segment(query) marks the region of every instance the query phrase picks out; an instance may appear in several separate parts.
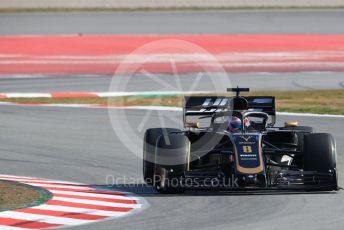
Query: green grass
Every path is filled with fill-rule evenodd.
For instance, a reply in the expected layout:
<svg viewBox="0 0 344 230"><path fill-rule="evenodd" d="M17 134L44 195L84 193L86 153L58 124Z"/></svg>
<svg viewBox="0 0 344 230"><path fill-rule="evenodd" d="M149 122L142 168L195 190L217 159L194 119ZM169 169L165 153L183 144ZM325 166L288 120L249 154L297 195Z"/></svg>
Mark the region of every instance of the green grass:
<svg viewBox="0 0 344 230"><path fill-rule="evenodd" d="M285 112L315 113L318 114L329 114L344 115L344 90L305 90L303 91L271 91L259 92L251 93L251 95L265 95L269 94L276 97L276 106L278 111Z"/></svg>
<svg viewBox="0 0 344 230"><path fill-rule="evenodd" d="M314 113L319 114L329 114L344 115L344 89L338 90L315 90L293 91L260 91L247 93L242 95L271 96L276 96L276 105L277 111L286 112ZM126 97L94 98L12 98L8 99L4 98L0 99L0 101L27 103L72 104L100 104L123 105L134 106L138 105L143 106L173 106L182 107L182 96L153 96L146 97L128 96ZM223 95L229 95L228 93Z"/></svg>
<svg viewBox="0 0 344 230"><path fill-rule="evenodd" d="M11 210L39 205L51 199L52 195L48 191L32 186L11 181L0 180L0 211Z"/></svg>

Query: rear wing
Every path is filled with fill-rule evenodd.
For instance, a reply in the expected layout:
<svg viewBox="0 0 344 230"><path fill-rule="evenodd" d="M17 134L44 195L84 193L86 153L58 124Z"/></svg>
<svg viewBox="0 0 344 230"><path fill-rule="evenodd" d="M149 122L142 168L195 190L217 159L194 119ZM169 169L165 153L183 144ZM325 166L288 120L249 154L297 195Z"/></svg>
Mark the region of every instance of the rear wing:
<svg viewBox="0 0 344 230"><path fill-rule="evenodd" d="M196 121L202 117L208 116L210 117L217 112L226 111L228 110L229 106L230 98L223 96L185 96L184 98L183 115L183 122L184 128L186 127L188 122L189 122L187 118L190 117L196 117Z"/></svg>
<svg viewBox="0 0 344 230"><path fill-rule="evenodd" d="M211 116L218 112L230 111L230 104L231 100L236 97L216 96L185 96L184 99L183 114L184 128L186 125L188 115L189 116L194 116L198 117ZM247 99L248 105L248 111L255 111L264 112L268 114L271 118L271 124L275 124L275 118L276 114L275 107L275 97L267 96L248 96L243 98Z"/></svg>
<svg viewBox="0 0 344 230"><path fill-rule="evenodd" d="M270 118L270 122L269 124L273 126L276 122L276 118L275 101L275 97L269 96L246 96L248 97L244 97L248 102L248 111L252 111L263 112L268 114Z"/></svg>
<svg viewBox="0 0 344 230"><path fill-rule="evenodd" d="M275 106L275 97L269 96L246 96L248 97L244 97L248 102L248 110L263 112L264 112L271 116L275 116L276 115Z"/></svg>
<svg viewBox="0 0 344 230"><path fill-rule="evenodd" d="M197 116L198 115L202 116L207 115L211 115L215 113L217 111L227 110L229 105L230 98L223 96L187 96L185 97L184 98L184 114L187 115Z"/></svg>

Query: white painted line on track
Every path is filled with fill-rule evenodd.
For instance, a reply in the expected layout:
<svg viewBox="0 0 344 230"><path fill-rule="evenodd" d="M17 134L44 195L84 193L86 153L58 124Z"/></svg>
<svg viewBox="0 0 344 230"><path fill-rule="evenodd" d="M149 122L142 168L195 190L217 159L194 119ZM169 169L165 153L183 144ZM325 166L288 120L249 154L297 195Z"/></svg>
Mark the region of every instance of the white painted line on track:
<svg viewBox="0 0 344 230"><path fill-rule="evenodd" d="M299 113L283 112L277 112L277 115L293 116L308 117L319 117L336 118L344 118L344 115L340 115L326 114L321 114L305 113Z"/></svg>
<svg viewBox="0 0 344 230"><path fill-rule="evenodd" d="M100 194L96 193L80 192L66 191L62 191L51 189L49 189L49 191L57 195L59 194L64 195L77 195L81 197L90 197L101 198L116 199L131 200L135 200L140 198L130 197L123 196L127 194L123 193L123 195L118 195Z"/></svg>
<svg viewBox="0 0 344 230"><path fill-rule="evenodd" d="M25 178L17 178L7 177L0 176L0 179L5 179L13 181L29 183L33 183L37 182L42 183L42 182L47 183L58 184L75 185L82 185L84 184L74 182L60 181L44 180L35 179Z"/></svg>
<svg viewBox="0 0 344 230"><path fill-rule="evenodd" d="M47 215L40 215L36 214L24 213L13 211L6 211L4 212L0 212L0 217L7 218L11 218L29 221L41 222L41 221L45 223L56 224L68 225L69 226L87 224L92 222L94 221L85 220L81 220L68 218L60 217L55 217Z"/></svg>
<svg viewBox="0 0 344 230"><path fill-rule="evenodd" d="M72 212L76 213L89 214L102 216L115 217L119 217L123 216L123 212L108 211L91 209L84 208L80 208L70 207L58 205L40 205L42 206L32 207L32 209L45 210L53 211Z"/></svg>
<svg viewBox="0 0 344 230"><path fill-rule="evenodd" d="M129 204L117 203L101 201L88 200L82 199L70 198L60 197L54 196L52 200L64 201L69 202L85 204L98 205L113 207L118 207L135 208L141 208L141 204Z"/></svg>
<svg viewBox="0 0 344 230"><path fill-rule="evenodd" d="M51 188L63 188L68 189L83 190L87 190L91 189L91 187L80 185L81 186L66 185L52 184L36 183L25 183L27 184L40 187Z"/></svg>
<svg viewBox="0 0 344 230"><path fill-rule="evenodd" d="M27 177L23 176L19 176L11 175L2 174L1 173L0 178L5 178L3 177L8 178L12 178L27 179L35 179L35 180L39 178Z"/></svg>
<svg viewBox="0 0 344 230"><path fill-rule="evenodd" d="M109 109L124 109L143 110L147 110L166 111L172 111L181 112L182 110L183 109L179 107L155 106L129 106L127 107L109 107ZM290 116L310 117L317 117L336 118L344 118L344 115L338 115L326 114L322 114L302 113L298 113L282 112L278 112L275 114L279 115Z"/></svg>
<svg viewBox="0 0 344 230"><path fill-rule="evenodd" d="M147 110L164 111L168 111L181 112L182 108L178 107L156 106L123 106L96 104L28 104L20 103L4 102L0 102L0 105L22 106L27 106L48 107L52 107L71 108L75 108L96 109L115 109L136 110ZM291 116L308 117L316 117L337 118L344 118L344 115L321 114L303 113L302 113L277 112L277 115Z"/></svg>
<svg viewBox="0 0 344 230"><path fill-rule="evenodd" d="M134 96L140 97L151 96L171 96L180 95L197 94L201 94L212 93L208 91L145 91L143 92L137 91L135 92L60 92L38 93L40 92L24 93L13 92L5 93L0 93L0 96L4 98L52 98L71 97L75 97L79 98L86 97L111 97Z"/></svg>
<svg viewBox="0 0 344 230"><path fill-rule="evenodd" d="M3 230L23 230L23 228L17 227L8 226L4 225L0 225L0 229ZM33 229L31 228L24 228L27 230Z"/></svg>
<svg viewBox="0 0 344 230"><path fill-rule="evenodd" d="M6 98L50 98L52 97L51 94L47 93L6 93L3 95L6 95Z"/></svg>

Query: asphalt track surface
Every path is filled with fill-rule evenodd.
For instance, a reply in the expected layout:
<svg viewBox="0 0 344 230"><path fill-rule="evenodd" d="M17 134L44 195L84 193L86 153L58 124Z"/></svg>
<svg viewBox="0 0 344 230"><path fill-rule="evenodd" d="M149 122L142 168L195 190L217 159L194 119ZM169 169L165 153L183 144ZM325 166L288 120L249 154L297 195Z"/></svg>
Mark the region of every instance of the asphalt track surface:
<svg viewBox="0 0 344 230"><path fill-rule="evenodd" d="M119 140L110 123L107 109L55 108L0 106L0 137L1 141L0 156L1 171L8 174L21 175L27 175L61 180L76 181L88 184L105 185L107 174L117 178L127 177L127 183L131 177L141 180L142 163L141 159L127 149L125 143ZM218 192L188 192L184 195L159 195L149 188L139 185L125 188L125 190L133 192L142 197L149 203L149 207L143 211L132 216L117 220L103 222L69 229L181 229L263 229L294 229L343 229L344 221L341 214L344 210L343 201L343 191L336 194L275 194L271 195L257 194L243 195ZM314 126L318 132L332 132L337 140L339 158L339 168L343 167L344 136L341 130L343 119L337 118L308 118L298 118L301 124ZM128 110L117 119L127 119L132 124L130 128L135 128L140 123L147 111ZM155 127L158 113L153 112L147 121L145 127ZM279 122L295 118L280 116ZM344 185L343 176L339 176L340 185ZM166 120L166 126L175 125ZM175 112L177 116L182 117L180 113ZM127 184L121 180L118 184ZM141 138L143 133L137 133Z"/></svg>
<svg viewBox="0 0 344 230"><path fill-rule="evenodd" d="M210 85L217 85L218 81L217 78L228 78L232 86L243 86L248 87L255 91L262 90L295 90L318 89L344 89L344 80L343 73L330 72L304 72L302 73L243 73L239 74L229 73L227 75L219 74L202 74L198 81L198 74L185 74L173 76L171 75L156 75L152 76L141 74L131 76L128 84L119 87L120 91L166 91L170 90L175 91L189 91L196 80L197 82L195 90L200 91L208 91L216 88ZM28 76L23 76L17 79L2 77L0 79L0 93L13 92L18 92L22 93L27 92L39 93L44 92L105 92L109 91L111 82L114 81L112 76L65 76L51 76L48 78L43 78ZM116 80L121 81L127 78L127 76L115 76ZM178 87L176 79L181 82L182 87ZM169 88L160 83L161 81L170 86ZM228 86L223 86L221 90L225 91Z"/></svg>
<svg viewBox="0 0 344 230"><path fill-rule="evenodd" d="M313 11L302 10L296 11L285 10L283 11L244 11L202 12L148 12L126 13L111 12L81 13L40 13L0 14L0 34L5 35L15 35L30 34L34 35L55 34L168 34L239 34L344 34L344 11L325 10Z"/></svg>

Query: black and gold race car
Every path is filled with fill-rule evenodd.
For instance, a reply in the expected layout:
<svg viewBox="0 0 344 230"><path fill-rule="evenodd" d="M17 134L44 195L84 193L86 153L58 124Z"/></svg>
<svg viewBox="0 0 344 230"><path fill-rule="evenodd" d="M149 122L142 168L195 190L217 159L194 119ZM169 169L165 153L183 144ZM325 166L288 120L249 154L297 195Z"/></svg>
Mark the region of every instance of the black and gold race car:
<svg viewBox="0 0 344 230"><path fill-rule="evenodd" d="M240 92L250 90L246 88L229 88L229 92L236 92L236 96L187 96L184 101L183 114L184 129L166 128L154 128L146 130L144 138L143 157L143 175L146 183L154 186L159 193L176 193L183 192L187 189L196 189L267 190L282 189L321 190L325 191L338 190L338 180L336 143L332 135L327 133L314 133L312 127L304 126L298 126L298 122L286 122L283 127L276 127L275 97L269 96L240 96ZM235 128L231 127L230 123L234 117L240 124Z"/></svg>

